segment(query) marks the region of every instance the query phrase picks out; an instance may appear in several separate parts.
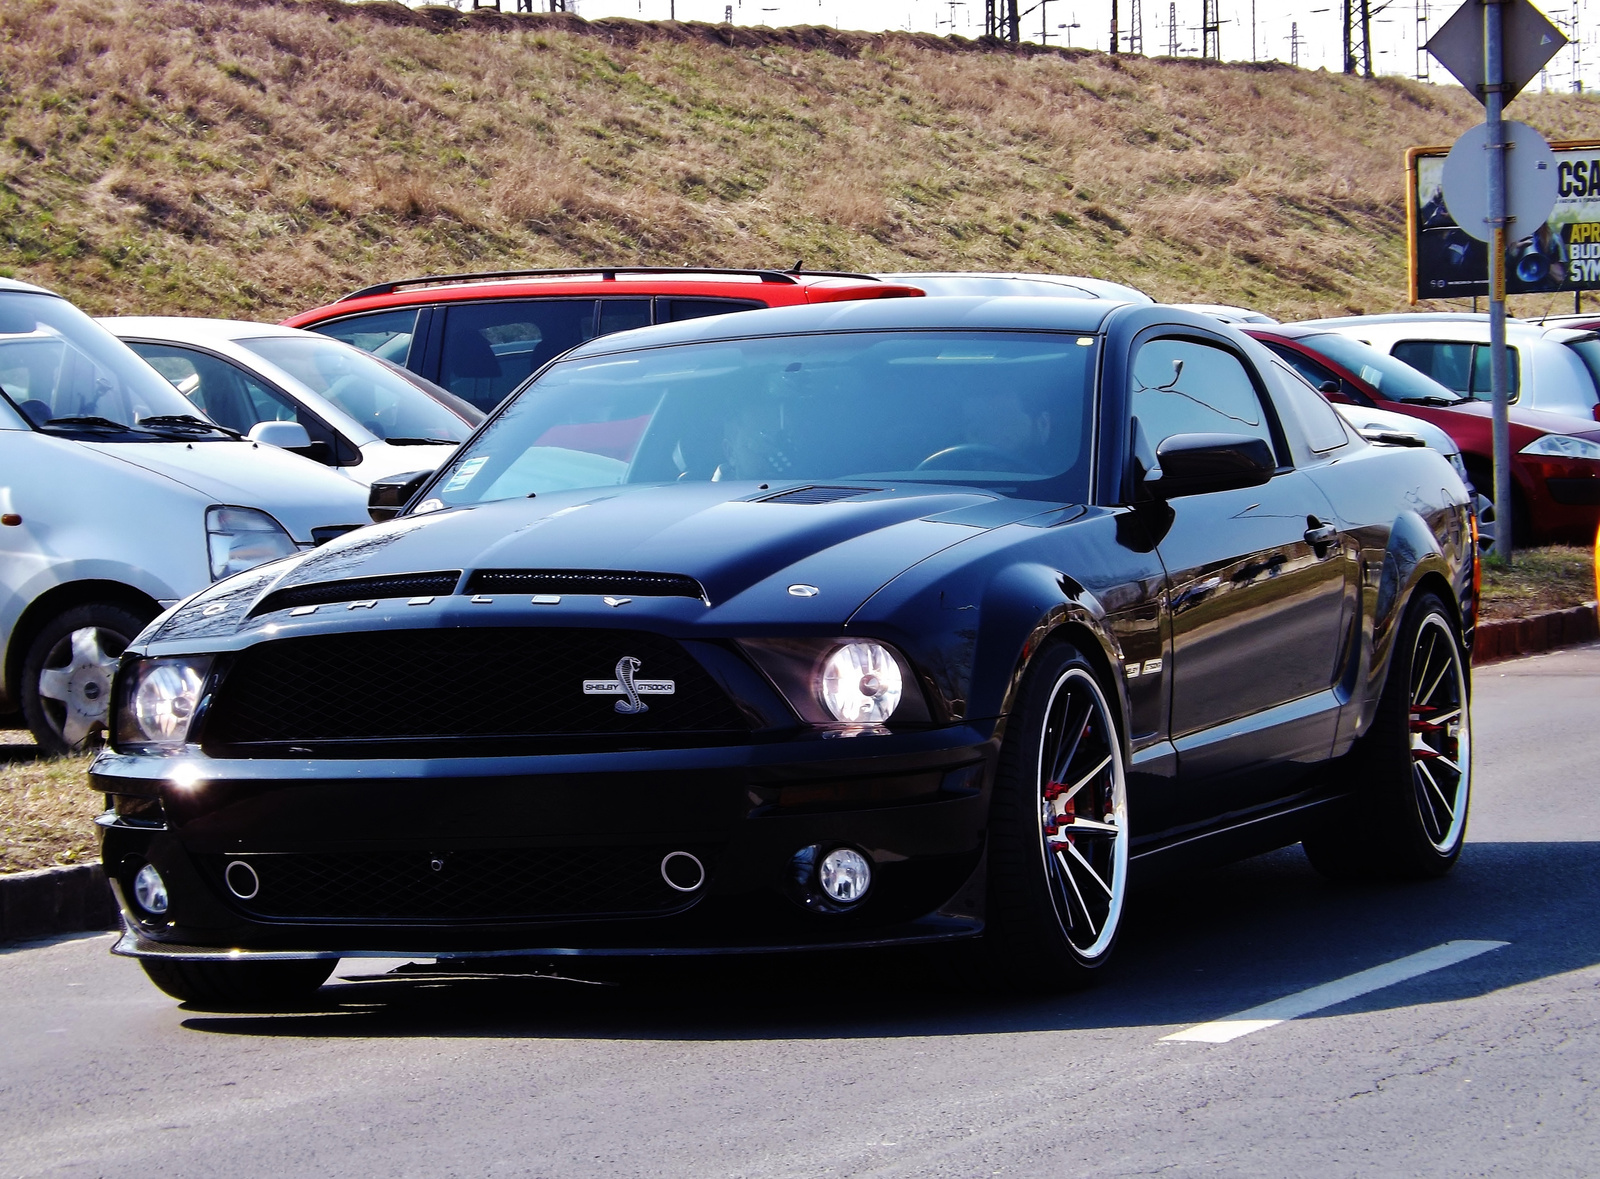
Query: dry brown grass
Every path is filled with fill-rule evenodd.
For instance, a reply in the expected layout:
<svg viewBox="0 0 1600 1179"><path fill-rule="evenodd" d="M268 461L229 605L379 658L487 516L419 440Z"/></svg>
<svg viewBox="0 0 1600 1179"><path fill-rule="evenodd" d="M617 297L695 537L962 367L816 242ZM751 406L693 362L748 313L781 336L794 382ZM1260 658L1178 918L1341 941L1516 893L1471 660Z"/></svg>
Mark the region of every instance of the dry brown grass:
<svg viewBox="0 0 1600 1179"><path fill-rule="evenodd" d="M1462 91L1293 70L1077 55L965 51L923 36L741 31L729 46L713 31L552 18L421 16L391 6L257 0L12 0L0 9L0 268L59 289L94 310L282 316L382 277L462 268L634 261L894 269L937 267L1077 272L1134 282L1161 298L1239 301L1291 316L1394 307L1404 298L1401 153L1414 142L1448 142L1480 113ZM1600 103L1586 96L1528 96L1511 111L1554 136L1600 133Z"/></svg>
<svg viewBox="0 0 1600 1179"><path fill-rule="evenodd" d="M1486 620L1520 618L1543 612L1568 608L1597 600L1597 567L1593 550L1583 546L1550 546L1517 552L1514 564L1509 567L1485 563L1480 616Z"/></svg>
<svg viewBox="0 0 1600 1179"><path fill-rule="evenodd" d="M92 818L102 809L100 797L86 789L86 772L90 757L49 760L31 760L31 740L25 732L0 731L0 874L98 860L98 842Z"/></svg>

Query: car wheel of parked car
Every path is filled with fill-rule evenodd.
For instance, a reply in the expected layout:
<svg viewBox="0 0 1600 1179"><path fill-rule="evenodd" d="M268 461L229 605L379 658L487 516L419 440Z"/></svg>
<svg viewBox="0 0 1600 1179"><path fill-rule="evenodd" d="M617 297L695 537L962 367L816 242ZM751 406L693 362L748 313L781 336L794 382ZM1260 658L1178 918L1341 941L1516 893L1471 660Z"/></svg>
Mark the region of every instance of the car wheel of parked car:
<svg viewBox="0 0 1600 1179"><path fill-rule="evenodd" d="M1334 878L1381 876L1423 879L1441 876L1454 865L1464 841L1471 782L1470 688L1465 654L1454 616L1437 596L1424 592L1411 605L1395 647L1389 674L1373 725L1340 770L1360 786L1350 805L1303 841L1308 857L1318 870Z"/></svg>
<svg viewBox="0 0 1600 1179"><path fill-rule="evenodd" d="M124 606L105 603L91 603L70 608L47 623L33 639L23 663L20 697L27 723L41 747L53 755L79 752L90 746L109 724L111 681L122 651L149 620Z"/></svg>
<svg viewBox="0 0 1600 1179"><path fill-rule="evenodd" d="M200 962L141 959L140 964L152 982L165 993L184 1002L206 1007L266 1007L302 999L316 991L326 980L338 962L330 959L254 962Z"/></svg>
<svg viewBox="0 0 1600 1179"><path fill-rule="evenodd" d="M1123 742L1116 717L1092 665L1075 648L1063 643L1039 653L1030 671L1002 748L995 786L989 848L988 928L984 940L990 963L1000 981L1030 989L1062 989L1083 985L1110 956L1119 930L1127 882L1129 834Z"/></svg>

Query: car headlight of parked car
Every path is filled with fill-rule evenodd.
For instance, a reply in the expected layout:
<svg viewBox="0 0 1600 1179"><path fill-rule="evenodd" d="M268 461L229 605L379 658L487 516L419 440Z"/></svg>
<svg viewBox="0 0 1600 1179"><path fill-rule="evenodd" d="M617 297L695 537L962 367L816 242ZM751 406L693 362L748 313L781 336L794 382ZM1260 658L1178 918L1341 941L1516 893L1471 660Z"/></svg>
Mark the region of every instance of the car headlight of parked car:
<svg viewBox="0 0 1600 1179"><path fill-rule="evenodd" d="M1522 449L1520 453L1524 455L1554 458L1600 460L1600 443L1567 435L1549 434L1539 438Z"/></svg>
<svg viewBox="0 0 1600 1179"><path fill-rule="evenodd" d="M805 722L830 728L883 725L892 719L898 723L927 723L930 719L927 705L904 656L888 644L867 638L830 638L826 639L771 639L741 640L741 644Z"/></svg>
<svg viewBox="0 0 1600 1179"><path fill-rule="evenodd" d="M245 571L263 563L296 553L298 549L294 540L272 516L258 509L234 507L211 507L205 515L211 578L215 581Z"/></svg>
<svg viewBox="0 0 1600 1179"><path fill-rule="evenodd" d="M116 739L118 749L126 752L169 753L181 751L187 742L189 731L200 704L205 683L212 661L211 655L136 660L127 665L119 679Z"/></svg>

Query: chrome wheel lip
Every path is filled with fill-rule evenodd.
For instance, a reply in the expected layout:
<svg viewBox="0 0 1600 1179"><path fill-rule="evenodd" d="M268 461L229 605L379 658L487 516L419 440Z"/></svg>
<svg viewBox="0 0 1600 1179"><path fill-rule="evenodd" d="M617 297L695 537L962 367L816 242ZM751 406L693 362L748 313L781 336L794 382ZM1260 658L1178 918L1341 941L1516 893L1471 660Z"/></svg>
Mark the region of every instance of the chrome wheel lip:
<svg viewBox="0 0 1600 1179"><path fill-rule="evenodd" d="M1095 678L1083 668L1070 667L1058 679L1045 706L1045 728L1040 736L1035 778L1036 818L1041 858L1050 897L1062 935L1081 958L1092 962L1107 953L1118 931L1126 888L1130 836L1127 823L1126 777L1120 739L1108 701ZM1064 894L1058 884L1064 878L1070 887L1077 887L1068 868L1056 861L1063 853L1053 851L1044 832L1044 813L1050 805L1043 795L1048 782L1045 760L1050 721L1061 693L1072 684L1085 685L1099 714L1108 739L1114 823L1093 822L1092 829L1114 828L1109 899L1106 914L1088 946L1079 945L1074 936L1070 914L1063 915ZM1097 767L1093 777L1104 771Z"/></svg>
<svg viewBox="0 0 1600 1179"><path fill-rule="evenodd" d="M1425 614L1413 643L1410 673L1417 682L1407 683L1407 721L1412 789L1424 835L1437 854L1450 856L1460 844L1467 817L1472 769L1470 701L1463 658L1452 626L1440 613ZM1440 751L1421 726L1432 722L1421 718L1421 713L1434 708L1447 677L1454 694L1449 708L1456 713L1456 730L1448 739L1455 742L1453 764L1458 770L1453 790L1442 789L1437 775L1428 769L1428 763L1440 761ZM1429 795L1440 797L1450 814L1450 822L1438 839L1434 838L1426 815L1435 813ZM1419 669L1418 658L1431 659L1442 650L1448 662L1436 675L1426 663ZM1421 655L1426 644L1427 656Z"/></svg>
<svg viewBox="0 0 1600 1179"><path fill-rule="evenodd" d="M95 732L104 730L108 725L112 680L119 658L106 652L107 644L125 648L129 639L105 626L78 627L60 639L51 649L40 671L38 688L42 713L56 736L68 749L82 749Z"/></svg>

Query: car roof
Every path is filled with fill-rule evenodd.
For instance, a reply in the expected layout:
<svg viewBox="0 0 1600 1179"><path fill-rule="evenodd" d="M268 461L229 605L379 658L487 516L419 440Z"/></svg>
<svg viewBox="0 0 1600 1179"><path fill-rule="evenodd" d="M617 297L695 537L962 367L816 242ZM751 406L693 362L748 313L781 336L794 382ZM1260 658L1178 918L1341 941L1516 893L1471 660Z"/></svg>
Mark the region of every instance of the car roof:
<svg viewBox="0 0 1600 1179"><path fill-rule="evenodd" d="M1146 293L1130 285L1082 276L1019 272L971 272L914 271L908 272L881 273L876 276L884 281L924 286L930 295L999 294L995 291L976 291L955 289L968 280L989 280L996 284L1014 283L1019 285L1028 283L1060 289L1033 290L1029 293L1039 296L1057 295L1063 297L1106 299L1122 302L1155 302ZM946 286L945 290L927 289L931 287Z"/></svg>
<svg viewBox="0 0 1600 1179"><path fill-rule="evenodd" d="M99 316L97 321L118 337L135 336L150 336L188 340L193 342L238 340L270 337L305 336L326 339L318 334L270 323L198 317L170 316Z"/></svg>
<svg viewBox="0 0 1600 1179"><path fill-rule="evenodd" d="M12 292L50 295L60 297L57 293L35 285L10 279L0 278L0 292Z"/></svg>
<svg viewBox="0 0 1600 1179"><path fill-rule="evenodd" d="M911 299L872 300L783 307L647 327L596 338L567 353L566 357L594 356L631 349L695 342L807 334L886 330L981 330L1098 332L1111 312L1128 304L1106 300L1056 299L1020 296L1002 297L948 296Z"/></svg>
<svg viewBox="0 0 1600 1179"><path fill-rule="evenodd" d="M817 272L722 268L612 266L524 270L422 276L376 283L353 292L329 304L287 318L286 322L317 322L358 312L413 306L422 303L565 296L578 297L679 295L688 298L756 298L765 301L757 292L764 290L824 290L834 297L847 294L858 297L921 296L919 288L888 283L872 275L843 272Z"/></svg>
<svg viewBox="0 0 1600 1179"><path fill-rule="evenodd" d="M1490 322L1486 314L1456 313L1399 313L1382 315L1342 317L1305 321L1293 326L1332 331L1390 341L1406 338L1445 340L1478 341L1487 337ZM1560 343L1581 339L1592 333L1566 326L1554 325L1546 326L1519 320L1507 320L1507 339L1527 343L1542 337Z"/></svg>

